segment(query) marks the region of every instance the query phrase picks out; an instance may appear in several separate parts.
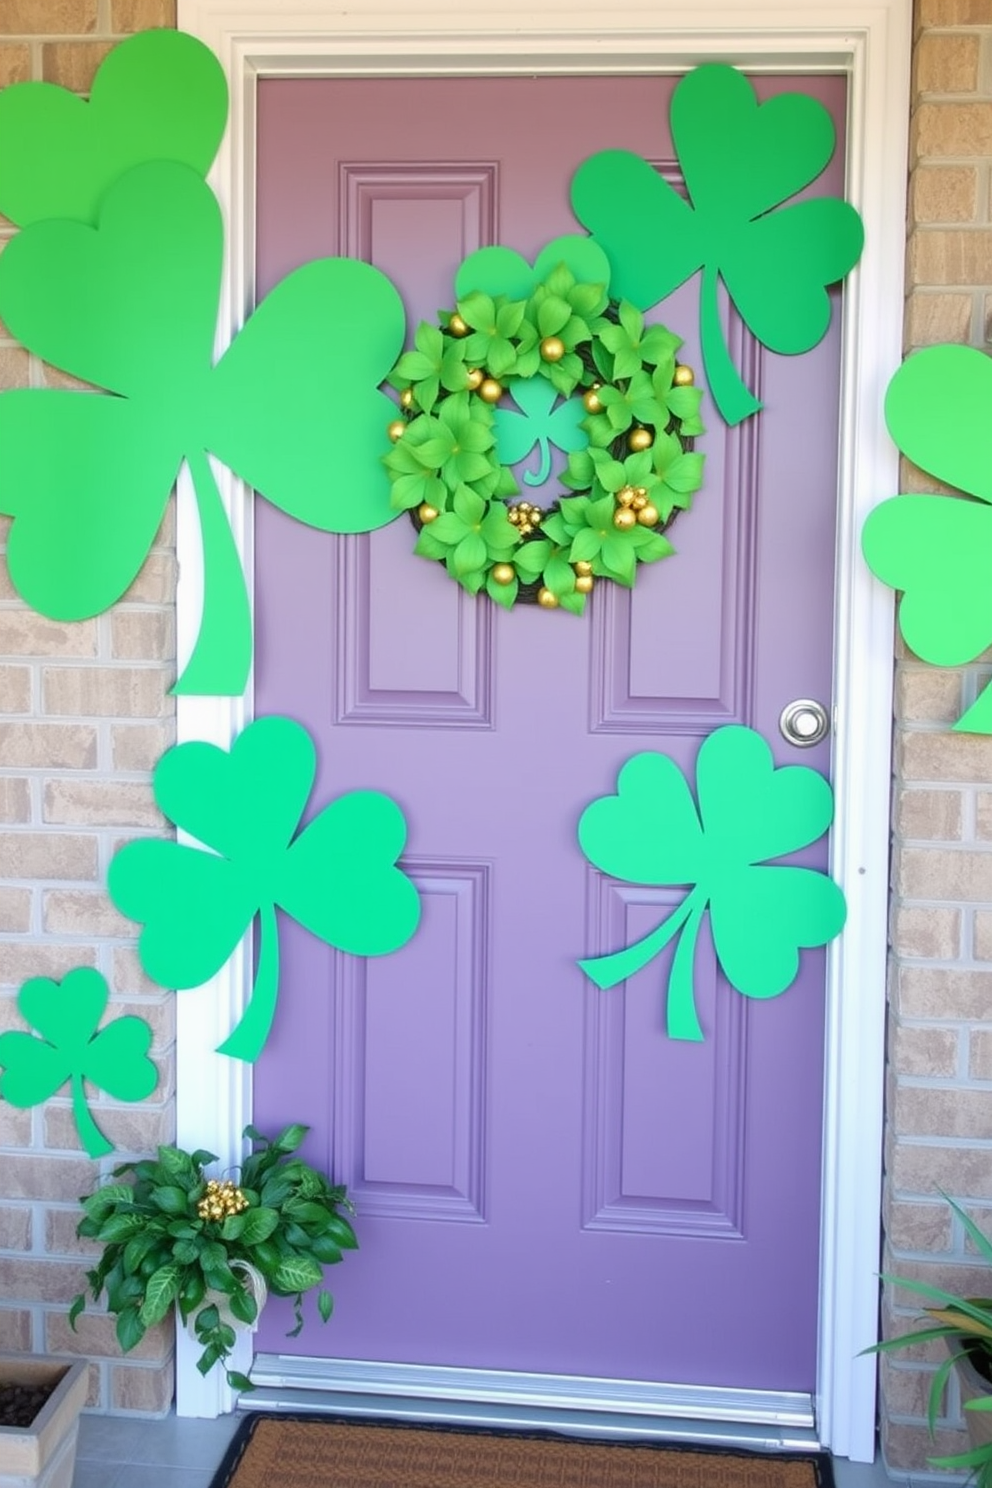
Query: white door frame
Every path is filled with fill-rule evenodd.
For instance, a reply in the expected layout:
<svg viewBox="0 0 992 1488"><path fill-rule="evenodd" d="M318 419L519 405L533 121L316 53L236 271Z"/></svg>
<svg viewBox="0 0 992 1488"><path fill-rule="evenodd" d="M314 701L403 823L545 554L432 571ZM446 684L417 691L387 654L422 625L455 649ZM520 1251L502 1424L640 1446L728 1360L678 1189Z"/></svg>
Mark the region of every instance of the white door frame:
<svg viewBox="0 0 992 1488"><path fill-rule="evenodd" d="M346 9L320 0L179 0L179 25L207 43L223 63L232 93L231 123L211 177L227 223L227 253L217 349L227 345L253 306L255 85L259 76L680 71L709 59L740 63L755 71L838 71L849 79L847 193L866 221L866 252L845 286L836 570L834 782L838 812L832 838L832 871L848 894L849 922L829 954L817 1408L820 1441L837 1455L868 1461L874 1456L875 1362L857 1354L876 1337L883 1087L893 625L891 593L872 579L860 557L859 532L867 510L897 489L897 454L883 428L883 390L901 358L912 0L614 0L504 0L493 10L459 0L433 0L430 12L400 8L397 0L355 0ZM236 1162L251 1109L251 1068L211 1052L241 1014L250 985L249 957L244 949L205 987L177 997L178 1140ZM180 656L191 649L202 597L198 533L189 490L179 489L179 571L178 618ZM204 738L225 746L251 716L251 687L244 699L178 699L178 739ZM178 1408L182 1415L214 1415L232 1408L233 1397L217 1369L205 1380L195 1371L195 1348L181 1335L177 1347ZM242 485L218 467L219 482L251 584L251 507ZM769 1326L776 1322L774 1298L769 1298Z"/></svg>

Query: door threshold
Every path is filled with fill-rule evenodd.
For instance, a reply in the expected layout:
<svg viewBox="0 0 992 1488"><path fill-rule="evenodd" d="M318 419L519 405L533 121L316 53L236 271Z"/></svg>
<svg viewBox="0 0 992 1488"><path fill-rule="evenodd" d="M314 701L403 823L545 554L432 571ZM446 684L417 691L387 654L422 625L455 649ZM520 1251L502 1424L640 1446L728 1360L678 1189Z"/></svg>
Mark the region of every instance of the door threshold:
<svg viewBox="0 0 992 1488"><path fill-rule="evenodd" d="M322 1359L262 1353L255 1357L251 1375L257 1389L238 1398L239 1409L284 1412L302 1411L441 1424L524 1430L548 1430L570 1435L627 1440L660 1440L767 1451L814 1451L820 1448L809 1394L677 1385L527 1373Z"/></svg>

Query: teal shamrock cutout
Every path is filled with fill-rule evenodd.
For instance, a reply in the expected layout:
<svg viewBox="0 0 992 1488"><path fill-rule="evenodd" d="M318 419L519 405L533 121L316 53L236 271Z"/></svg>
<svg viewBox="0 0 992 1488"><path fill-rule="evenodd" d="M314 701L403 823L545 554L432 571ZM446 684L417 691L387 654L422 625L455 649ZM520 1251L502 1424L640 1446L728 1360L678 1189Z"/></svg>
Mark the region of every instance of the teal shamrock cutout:
<svg viewBox="0 0 992 1488"><path fill-rule="evenodd" d="M250 1062L257 1058L268 1036L276 1006L279 972L277 906L330 946L360 956L385 955L399 948L413 935L420 917L420 899L410 879L395 865L406 841L406 824L400 808L389 797L374 791L352 791L330 802L302 831L298 831L316 775L316 751L306 728L289 718L276 716L257 719L238 736L229 752L199 741L173 747L161 757L153 776L155 798L164 815L204 847L145 838L125 845L112 859L107 879L111 899L122 913L143 925L138 954L146 974L161 985L185 989L201 985L220 970L258 914L261 923L255 986L243 1017L219 1051Z"/></svg>
<svg viewBox="0 0 992 1488"><path fill-rule="evenodd" d="M544 378L513 380L508 389L520 412L505 408L495 409L494 424L498 457L503 465L509 466L524 460L536 446L540 452L537 471L524 471L523 483L535 487L543 485L551 475L551 444L566 454L588 448L589 436L581 425L587 413L580 399L567 400L554 407L558 401L555 388Z"/></svg>
<svg viewBox="0 0 992 1488"><path fill-rule="evenodd" d="M251 624L244 577L207 453L213 454L287 514L323 531L364 532L394 520L388 477L379 458L394 405L379 388L403 341L405 318L400 296L387 278L370 265L345 259L320 259L295 270L269 293L215 367L212 354L221 282L223 237L219 205L202 179L186 165L162 160L133 168L105 193L97 229L69 221L43 221L24 228L0 258L0 315L29 350L114 396L61 390L16 390L0 394L0 509L14 517L7 551L12 581L26 603L53 619L76 620L98 613L119 599L137 575L161 520L182 460L193 477L203 546L204 598L199 639L176 692L238 695L245 688L251 659Z"/></svg>
<svg viewBox="0 0 992 1488"><path fill-rule="evenodd" d="M14 1106L25 1109L48 1100L65 1082L70 1081L74 1119L84 1150L96 1159L114 1150L97 1125L87 1104L84 1080L88 1080L118 1101L137 1102L149 1097L157 1085L157 1070L148 1055L153 1033L145 1020L134 1016L120 1016L97 1031L110 997L104 976L92 968L79 968L68 973L60 984L43 976L26 981L18 994L18 1010L38 1034L10 1030L0 1036L0 1096Z"/></svg>
<svg viewBox="0 0 992 1488"><path fill-rule="evenodd" d="M95 225L100 202L106 190L131 167L155 160L178 160L205 177L225 130L228 104L227 87L222 67L209 49L194 37L165 28L138 32L112 49L96 72L88 103L64 87L33 81L13 85L0 92L0 211L19 226L46 219L70 219Z"/></svg>
<svg viewBox="0 0 992 1488"><path fill-rule="evenodd" d="M596 799L582 814L577 832L583 853L601 872L634 884L692 886L674 913L640 941L616 953L578 962L598 987L609 988L639 971L680 932L668 983L667 1026L671 1038L700 1041L703 1037L693 997L694 949L704 915L709 912L715 950L725 976L738 991L751 998L766 999L780 995L794 980L799 970L799 948L824 945L841 931L847 911L842 891L827 875L815 870L769 862L814 842L827 831L833 816L833 793L827 780L807 766L775 768L769 746L757 732L735 724L714 731L701 745L696 764L697 807L685 777L670 757L649 751L632 756L619 772L617 794Z"/></svg>
<svg viewBox="0 0 992 1488"><path fill-rule="evenodd" d="M979 350L956 345L935 346L912 355L892 377L885 400L885 421L898 448L918 467L975 499L959 499L943 495L898 495L883 502L869 514L862 532L862 548L870 569L883 582L903 592L898 623L908 646L925 661L947 667L973 662L992 642L992 459L989 452L989 430L992 425L992 362ZM954 725L956 730L992 734L992 684Z"/></svg>
<svg viewBox="0 0 992 1488"><path fill-rule="evenodd" d="M643 158L623 150L602 151L582 163L572 181L572 205L576 215L606 252L612 267L612 292L643 309L658 303L701 268L701 339L707 382L725 422L735 425L762 406L742 382L732 362L720 322L718 287L721 279L752 333L774 352L794 354L807 351L821 339L830 324L830 302L825 288L843 278L858 259L863 245L863 226L853 206L838 199L821 197L774 209L817 178L833 155L836 131L823 104L801 94L781 94L759 105L752 84L731 66L709 63L688 74L673 91L670 114L672 135L689 196L688 202Z"/></svg>

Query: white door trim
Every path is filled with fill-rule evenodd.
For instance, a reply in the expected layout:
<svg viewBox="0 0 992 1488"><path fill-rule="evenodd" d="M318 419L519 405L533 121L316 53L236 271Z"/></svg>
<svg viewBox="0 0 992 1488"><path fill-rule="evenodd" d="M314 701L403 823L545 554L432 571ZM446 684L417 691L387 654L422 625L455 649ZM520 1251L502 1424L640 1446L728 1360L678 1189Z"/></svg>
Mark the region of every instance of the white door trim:
<svg viewBox="0 0 992 1488"><path fill-rule="evenodd" d="M358 0L345 10L321 0L179 0L179 24L209 44L225 67L232 93L232 121L211 177L224 209L229 233L217 349L226 346L251 309L253 294L254 83L262 75L379 75L512 72L678 71L712 57L767 71L842 71L849 77L848 194L865 219L867 248L845 291L836 570L834 779L838 813L832 841L832 870L848 894L849 923L829 955L818 1406L818 1437L837 1455L870 1461L874 1454L875 1361L857 1355L876 1335L888 874L893 607L890 592L872 580L859 555L859 531L867 510L897 487L897 458L881 417L885 385L901 359L912 0L615 0L503 0L498 10L439 0L415 19L394 0ZM217 1150L226 1164L237 1159L251 1107L250 1069L208 1051L231 1027L250 987L248 956L243 951L205 988L178 997L178 1141ZM188 653L196 630L201 594L197 529L189 491L180 489L178 642ZM246 699L179 699L178 734L226 745L251 715L250 689ZM181 1337L177 1372L180 1415L214 1415L234 1404L222 1377L200 1378L191 1344ZM251 576L251 514L243 487L220 468L220 486ZM779 1321L769 1297L769 1327Z"/></svg>

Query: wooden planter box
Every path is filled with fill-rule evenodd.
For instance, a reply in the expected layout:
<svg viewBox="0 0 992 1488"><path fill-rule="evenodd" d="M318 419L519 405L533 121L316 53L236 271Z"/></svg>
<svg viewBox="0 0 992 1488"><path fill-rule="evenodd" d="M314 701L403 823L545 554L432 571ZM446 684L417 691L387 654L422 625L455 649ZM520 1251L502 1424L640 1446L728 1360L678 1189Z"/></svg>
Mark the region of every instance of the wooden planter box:
<svg viewBox="0 0 992 1488"><path fill-rule="evenodd" d="M0 1488L71 1488L74 1471L79 1418L88 1391L88 1362L27 1354L0 1354L0 1384L43 1384L58 1380L56 1388L29 1428L0 1427Z"/></svg>

